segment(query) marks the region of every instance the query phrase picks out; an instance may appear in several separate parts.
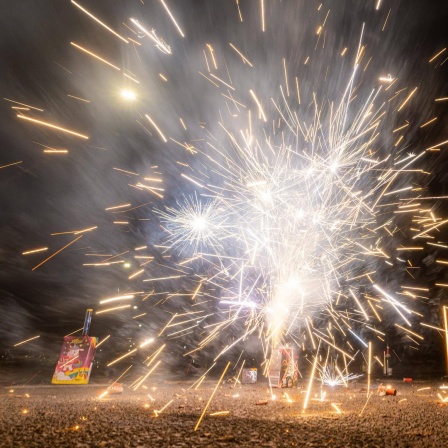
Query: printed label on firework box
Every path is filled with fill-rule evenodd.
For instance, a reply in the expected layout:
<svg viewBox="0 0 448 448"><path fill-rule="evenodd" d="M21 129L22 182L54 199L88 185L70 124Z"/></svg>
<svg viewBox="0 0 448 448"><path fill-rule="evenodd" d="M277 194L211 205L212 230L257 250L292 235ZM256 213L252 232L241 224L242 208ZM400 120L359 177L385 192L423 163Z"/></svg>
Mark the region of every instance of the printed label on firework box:
<svg viewBox="0 0 448 448"><path fill-rule="evenodd" d="M242 373L242 384L253 384L257 382L257 368L243 368Z"/></svg>
<svg viewBox="0 0 448 448"><path fill-rule="evenodd" d="M71 336L66 336L64 340L52 380L52 384L88 384L93 362L95 352L98 340L96 337L86 336L79 337Z"/></svg>

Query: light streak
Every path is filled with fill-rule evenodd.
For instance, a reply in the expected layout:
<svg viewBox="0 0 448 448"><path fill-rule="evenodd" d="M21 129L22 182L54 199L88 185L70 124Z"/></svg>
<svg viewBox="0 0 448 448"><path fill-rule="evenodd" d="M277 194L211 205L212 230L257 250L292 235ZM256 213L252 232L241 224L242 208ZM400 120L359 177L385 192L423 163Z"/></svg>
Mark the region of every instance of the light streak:
<svg viewBox="0 0 448 448"><path fill-rule="evenodd" d="M424 340L424 338L420 335L396 323L394 325L399 328L408 333L411 334L416 337L422 340Z"/></svg>
<svg viewBox="0 0 448 448"><path fill-rule="evenodd" d="M134 295L130 295L123 295L105 299L102 300L98 303L103 304L108 303L116 301L133 299L134 297Z"/></svg>
<svg viewBox="0 0 448 448"><path fill-rule="evenodd" d="M362 312L364 316L367 321L369 320L369 316L367 314L365 310L362 306L359 300L351 289L349 290L352 296L357 304L359 308Z"/></svg>
<svg viewBox="0 0 448 448"><path fill-rule="evenodd" d="M72 46L73 46L78 49L93 57L107 65L113 68L118 71L121 69L110 62L96 54L77 44L73 42L70 42Z"/></svg>
<svg viewBox="0 0 448 448"><path fill-rule="evenodd" d="M116 206L109 207L104 210L107 211L123 208L129 207L132 205L129 203L125 204L124 204Z"/></svg>
<svg viewBox="0 0 448 448"><path fill-rule="evenodd" d="M145 282L153 282L166 280L182 278L183 276L181 275L177 275L179 276L174 276L166 277L154 278L142 280Z"/></svg>
<svg viewBox="0 0 448 448"><path fill-rule="evenodd" d="M445 335L446 355L446 370L448 373L448 308L447 306L443 306L443 315L444 323Z"/></svg>
<svg viewBox="0 0 448 448"><path fill-rule="evenodd" d="M216 411L218 412L211 413L208 415L213 416L220 416L229 415L230 411Z"/></svg>
<svg viewBox="0 0 448 448"><path fill-rule="evenodd" d="M119 310L130 308L131 305L121 305L123 306L119 306L102 310L96 312L95 314L101 314L114 311Z"/></svg>
<svg viewBox="0 0 448 448"><path fill-rule="evenodd" d="M85 229L69 231L61 232L56 232L51 234L51 236L63 235L68 234L74 234L74 235L91 231L97 229L97 226L93 226Z"/></svg>
<svg viewBox="0 0 448 448"><path fill-rule="evenodd" d="M144 269L140 269L142 270L139 270L134 273L128 277L128 280L130 280L138 276L144 272ZM152 258L151 256L150 258Z"/></svg>
<svg viewBox="0 0 448 448"><path fill-rule="evenodd" d="M73 95L67 94L68 97L76 99L83 102L90 103L90 100L87 100Z"/></svg>
<svg viewBox="0 0 448 448"><path fill-rule="evenodd" d="M73 135L77 137L85 139L89 139L89 137L83 134L78 133L74 131L68 130L68 129L57 126L50 123L35 119L32 118L24 115L17 115L18 118L22 119L44 126L49 127L53 129Z"/></svg>
<svg viewBox="0 0 448 448"><path fill-rule="evenodd" d="M431 58L428 62L430 63L434 61L435 59L446 51L446 48L445 48L441 50Z"/></svg>
<svg viewBox="0 0 448 448"><path fill-rule="evenodd" d="M166 143L167 141L166 137L164 135L160 129L152 119L146 114L145 116L152 125L156 130L164 142Z"/></svg>
<svg viewBox="0 0 448 448"><path fill-rule="evenodd" d="M246 62L249 66L253 67L253 65L242 53L242 52L231 43L229 43L230 47L239 54L242 59L245 64Z"/></svg>
<svg viewBox="0 0 448 448"><path fill-rule="evenodd" d="M371 369L372 349L372 344L369 340L368 345L368 357L367 376L368 383L367 386L367 397L369 396L371 379Z"/></svg>
<svg viewBox="0 0 448 448"><path fill-rule="evenodd" d="M0 170L1 169L12 166L19 164L23 163L21 162L23 161L17 161L19 162L14 162L6 165L0 166Z"/></svg>
<svg viewBox="0 0 448 448"><path fill-rule="evenodd" d="M71 0L72 5L73 4L90 17L102 26L121 40L126 43L128 43L128 41L109 27L80 5L73 0Z"/></svg>
<svg viewBox="0 0 448 448"><path fill-rule="evenodd" d="M259 112L265 122L267 122L267 120L264 112L260 102L259 101L255 94L252 90L249 90L250 93L256 103L258 107Z"/></svg>
<svg viewBox="0 0 448 448"><path fill-rule="evenodd" d="M37 269L52 258L56 255L61 252L68 247L80 239L84 235L81 235L57 251L55 252L50 256L34 267L33 266L32 271L36 270Z"/></svg>
<svg viewBox="0 0 448 448"><path fill-rule="evenodd" d="M414 88L414 89L408 96L400 106L397 110L398 111L399 111L405 106L415 93L417 91L417 87Z"/></svg>
<svg viewBox="0 0 448 448"><path fill-rule="evenodd" d="M221 383L222 380L231 363L229 362L228 362L222 374L213 391L201 415L194 429L195 432L198 429L201 422L216 392L216 391Z"/></svg>
<svg viewBox="0 0 448 448"><path fill-rule="evenodd" d="M110 338L110 335L108 335L100 341L97 345L96 348L97 348L105 342Z"/></svg>
<svg viewBox="0 0 448 448"><path fill-rule="evenodd" d="M338 406L334 403L331 403L331 406L335 409L338 414L341 414L342 413Z"/></svg>
<svg viewBox="0 0 448 448"><path fill-rule="evenodd" d="M133 354L137 351L137 347L136 349L134 349L125 354L111 362L107 364L107 367L109 367L114 364Z"/></svg>
<svg viewBox="0 0 448 448"><path fill-rule="evenodd" d="M384 31L386 27L387 22L390 14L392 10L390 9L385 20L384 24L382 28L382 31Z"/></svg>
<svg viewBox="0 0 448 448"><path fill-rule="evenodd" d="M5 100L9 102L11 102L15 104L20 104L18 105L24 106L28 108L29 108L42 112L45 110L32 106L31 106L27 104L22 103L6 98L2 98Z"/></svg>
<svg viewBox="0 0 448 448"><path fill-rule="evenodd" d="M260 0L261 12L261 18L262 32L265 32L265 15L264 4L264 0Z"/></svg>
<svg viewBox="0 0 448 448"><path fill-rule="evenodd" d="M437 120L437 117L435 117L430 120L421 125L420 128L426 127L428 125L432 123Z"/></svg>
<svg viewBox="0 0 448 448"><path fill-rule="evenodd" d="M313 365L311 372L307 390L305 398L303 405L303 409L302 412L305 412L306 408L307 408L310 396L311 389L314 378L314 375L316 368L318 360L318 356L317 353L316 353Z"/></svg>
<svg viewBox="0 0 448 448"><path fill-rule="evenodd" d="M39 335L28 339L15 344L14 343L14 347L21 345L36 339L40 337L40 335Z"/></svg>
<svg viewBox="0 0 448 448"><path fill-rule="evenodd" d="M134 388L134 391L136 391L146 380L149 376L159 365L161 361L159 360L148 372L137 384ZM162 410L158 411L159 413L165 408L162 408Z"/></svg>
<svg viewBox="0 0 448 448"><path fill-rule="evenodd" d="M158 415L164 411L174 400L173 399L171 400L159 410L154 410L154 413L157 418L158 416Z"/></svg>
<svg viewBox="0 0 448 448"><path fill-rule="evenodd" d="M162 4L166 10L169 16L176 27L179 33L182 37L185 37L184 33L182 31L177 22L170 11L166 4L164 0L160 0Z"/></svg>
<svg viewBox="0 0 448 448"><path fill-rule="evenodd" d="M360 416L362 416L363 413L368 403L368 402L373 394L373 392L371 392L370 395L368 395L367 399L359 415Z"/></svg>
<svg viewBox="0 0 448 448"><path fill-rule="evenodd" d="M157 36L154 30L150 32L145 29L138 21L132 18L131 17L131 22L144 33L155 43L157 48L161 51L166 54L171 54L171 50L170 46L166 44L163 40Z"/></svg>
<svg viewBox="0 0 448 448"><path fill-rule="evenodd" d="M27 251L22 253L22 255L27 255L48 250L48 247L43 247L41 248L40 248L32 250Z"/></svg>

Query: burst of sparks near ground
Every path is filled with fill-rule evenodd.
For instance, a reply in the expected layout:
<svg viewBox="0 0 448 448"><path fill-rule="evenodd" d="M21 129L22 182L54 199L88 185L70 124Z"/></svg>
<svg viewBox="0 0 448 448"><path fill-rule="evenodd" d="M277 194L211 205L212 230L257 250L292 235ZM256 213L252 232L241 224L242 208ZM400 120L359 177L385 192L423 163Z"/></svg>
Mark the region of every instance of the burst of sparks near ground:
<svg viewBox="0 0 448 448"><path fill-rule="evenodd" d="M258 67L256 49L247 48L242 42L229 43L224 37L221 47L204 42L203 48L192 50L202 62L196 75L215 101L216 122L196 123L152 109L131 89L116 89L138 109L138 121L148 139L186 152L175 164L184 193L169 201L162 173L169 168L156 166L145 176L126 169L116 168L129 178L129 186L158 202L150 207L165 235L155 246L165 258L175 254L174 259L157 261L141 247L121 253L95 254L98 260L85 266L134 265L127 279L145 287L134 298L154 298L161 307L172 297L186 295L191 305L204 304L159 325L167 339L185 337L201 328L199 343L184 350L194 354L236 328L236 336L217 350L215 361L251 335L259 336L266 358L272 348L286 341L316 349L318 343L351 360L357 348L369 347L369 375L372 344L362 336L366 327L381 341L384 312L394 316L394 324L416 345L421 338L416 321L422 317L414 308L413 300L425 294L415 282L391 287L384 283L385 272L406 273L413 252L438 243L437 230L448 221L438 216L419 185L428 175L420 165L431 151L445 145L447 141L421 148L412 146L412 133L437 119L426 116L411 120L407 113L419 96L418 86L401 84L400 78L384 74L380 61L372 62L364 36L371 25L359 23L357 38L335 56L325 75L313 71L323 66L318 62L327 55L323 39L330 10L318 9L319 29L313 40L316 49L300 62L280 57L277 65L269 65L269 76L276 78L275 89L262 89L266 66ZM142 18L122 18L127 28L118 34L73 2L95 21L126 43L126 51L139 55L132 70L143 76L153 58L176 58L176 45L169 44ZM324 384L344 384L354 377L345 369L319 368L316 353L312 371L319 370ZM129 220L120 218L141 205L129 204L107 207L112 222L127 227ZM259 33L269 31L271 16L282 13L282 7L271 8L262 0ZM71 43L91 64L108 65L120 72L120 68L86 48ZM25 127L31 122L87 140L87 136L18 113ZM100 310L97 314L130 308L120 300L134 299L133 295L117 297L117 307ZM181 37L185 37L173 11L161 2ZM342 60L351 67L343 79L336 72ZM378 0L376 7L386 27L390 11L382 11ZM169 285L186 280L191 285L188 291ZM168 267L163 275L152 275L152 266ZM130 29L138 47L121 37ZM110 361L111 366L142 347ZM170 82L173 76L160 74L161 82ZM303 68L316 63L311 75ZM167 102L176 101L174 96L162 99ZM52 255L36 266L49 262ZM336 81L330 82L334 70Z"/></svg>

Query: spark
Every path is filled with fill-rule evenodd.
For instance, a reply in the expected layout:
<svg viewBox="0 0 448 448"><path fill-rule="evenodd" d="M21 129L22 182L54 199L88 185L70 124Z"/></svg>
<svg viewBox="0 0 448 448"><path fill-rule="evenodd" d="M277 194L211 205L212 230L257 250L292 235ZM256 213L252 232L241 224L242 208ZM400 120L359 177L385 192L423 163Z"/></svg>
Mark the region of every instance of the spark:
<svg viewBox="0 0 448 448"><path fill-rule="evenodd" d="M21 345L36 339L41 337L39 336L41 335L39 335L28 339L15 344L14 343L14 347Z"/></svg>
<svg viewBox="0 0 448 448"><path fill-rule="evenodd" d="M367 388L367 398L369 395L371 379L371 370L372 348L372 344L369 340L368 345L368 355L367 374L367 381L368 379Z"/></svg>
<svg viewBox="0 0 448 448"><path fill-rule="evenodd" d="M116 301L125 300L129 300L134 298L135 296L130 294L128 295L123 295L105 299L102 300L98 303L103 304L108 303Z"/></svg>
<svg viewBox="0 0 448 448"><path fill-rule="evenodd" d="M90 17L102 26L121 40L126 43L128 43L128 41L109 27L80 5L73 0L71 0L72 5L73 4Z"/></svg>
<svg viewBox="0 0 448 448"><path fill-rule="evenodd" d="M164 0L160 0L162 4L166 10L169 16L176 27L179 33L182 37L185 37L184 33L182 31L177 22L170 11L166 4Z"/></svg>
<svg viewBox="0 0 448 448"><path fill-rule="evenodd" d="M424 338L420 335L396 323L394 325L404 331L422 340L424 340Z"/></svg>
<svg viewBox="0 0 448 448"><path fill-rule="evenodd" d="M40 112L42 112L45 110L32 106L31 106L27 104L22 103L6 98L2 98L5 100L9 102L11 102L15 104L18 104L27 108L30 108L36 110Z"/></svg>
<svg viewBox="0 0 448 448"><path fill-rule="evenodd" d="M32 118L24 115L17 115L18 118L26 120L34 123L64 132L75 136L81 138L85 139L89 139L89 137L83 134L78 133L74 131L68 130L68 129L57 126L50 123L35 119Z"/></svg>
<svg viewBox="0 0 448 448"><path fill-rule="evenodd" d="M83 102L90 103L90 100L87 100L73 95L67 94L68 97L76 99Z"/></svg>
<svg viewBox="0 0 448 448"><path fill-rule="evenodd" d="M136 348L132 350L118 358L111 362L107 364L107 367L109 367L114 364L133 354L137 351L137 348ZM95 313L98 314L98 313L99 312Z"/></svg>
<svg viewBox="0 0 448 448"><path fill-rule="evenodd" d="M253 64L244 56L242 52L231 43L229 43L230 46L233 50L239 54L242 59L245 64L246 62L249 66L253 67Z"/></svg>
<svg viewBox="0 0 448 448"><path fill-rule="evenodd" d="M167 141L166 137L164 135L160 129L151 118L147 115L144 116L148 119L148 120L153 126L159 134L163 141L166 143Z"/></svg>
<svg viewBox="0 0 448 448"><path fill-rule="evenodd" d="M99 342L96 347L97 348L105 342L110 338L110 335L108 335Z"/></svg>
<svg viewBox="0 0 448 448"><path fill-rule="evenodd" d="M390 9L385 20L383 27L382 26L382 31L384 31L386 27L387 22L389 18L389 16L392 10Z"/></svg>
<svg viewBox="0 0 448 448"><path fill-rule="evenodd" d="M264 121L267 122L267 120L264 112L260 102L259 101L255 94L252 90L249 90L250 93L257 105L261 116L262 116Z"/></svg>
<svg viewBox="0 0 448 448"><path fill-rule="evenodd" d="M137 84L140 84L140 82L136 79L132 77L126 73L123 73L124 76Z"/></svg>
<svg viewBox="0 0 448 448"><path fill-rule="evenodd" d="M335 409L338 414L341 414L342 413L338 406L334 403L331 403L331 406Z"/></svg>
<svg viewBox="0 0 448 448"><path fill-rule="evenodd" d="M72 46L86 53L107 65L113 68L118 71L121 69L110 62L96 54L77 44L73 42L70 42Z"/></svg>
<svg viewBox="0 0 448 448"><path fill-rule="evenodd" d="M27 251L22 253L22 255L27 255L48 250L48 247L44 247L40 248Z"/></svg>
<svg viewBox="0 0 448 448"><path fill-rule="evenodd" d="M198 429L201 422L216 392L216 391L221 383L227 370L231 363L229 362L228 362L222 374L213 391L201 415L194 429L195 432Z"/></svg>
<svg viewBox="0 0 448 448"><path fill-rule="evenodd" d="M134 273L128 277L128 280L130 280L138 276L144 272L144 269L140 269L142 270L139 270Z"/></svg>
<svg viewBox="0 0 448 448"><path fill-rule="evenodd" d="M265 32L265 17L264 4L264 0L260 0L261 12L262 31L263 32Z"/></svg>
<svg viewBox="0 0 448 448"><path fill-rule="evenodd" d="M23 161L17 161L19 162L14 162L6 165L0 166L0 170L1 169L12 166L19 164L23 163L21 162Z"/></svg>
<svg viewBox="0 0 448 448"><path fill-rule="evenodd" d="M150 32L145 29L138 21L132 18L131 17L131 22L144 33L155 43L157 48L162 52L166 54L171 54L171 50L170 46L166 44L163 40L156 35L155 30L153 30Z"/></svg>
<svg viewBox="0 0 448 448"><path fill-rule="evenodd" d="M317 354L316 354L311 372L307 390L305 398L303 405L303 409L302 412L305 412L306 408L307 408L310 396L311 389L317 364L318 360L318 358Z"/></svg>
<svg viewBox="0 0 448 448"><path fill-rule="evenodd" d="M360 416L362 416L363 413L368 403L368 402L373 394L373 392L371 392L368 396L366 401L359 415Z"/></svg>
<svg viewBox="0 0 448 448"><path fill-rule="evenodd" d="M107 309L101 310L96 312L97 315L118 310L130 308L131 305L121 305L123 306L119 306Z"/></svg>
<svg viewBox="0 0 448 448"><path fill-rule="evenodd" d="M438 57L446 51L446 48L445 48L441 50L431 58L428 62L430 63L432 62Z"/></svg>
<svg viewBox="0 0 448 448"><path fill-rule="evenodd" d="M161 408L163 409L158 410L154 410L154 413L157 418L158 416L158 415L164 411L174 400L170 400L166 405Z"/></svg>
<svg viewBox="0 0 448 448"><path fill-rule="evenodd" d="M74 234L74 235L78 234L92 231L98 228L96 227L98 226L94 226L84 229L76 230L72 231L60 232L52 233L51 236L61 235L68 234Z"/></svg>
<svg viewBox="0 0 448 448"><path fill-rule="evenodd" d="M168 280L173 279L177 279L182 277L184 276L181 275L177 276L172 276L168 277L154 278L142 280L145 282L152 282Z"/></svg>
<svg viewBox="0 0 448 448"><path fill-rule="evenodd" d="M435 117L430 120L421 125L420 128L422 128L432 123L437 120L437 117Z"/></svg>
<svg viewBox="0 0 448 448"><path fill-rule="evenodd" d="M448 373L448 308L447 306L443 306L443 315L444 323L445 335L446 355L446 370Z"/></svg>
<svg viewBox="0 0 448 448"><path fill-rule="evenodd" d="M417 91L417 87L414 88L414 89L403 102L399 107L397 110L398 111L399 111L405 106L415 93Z"/></svg>
<svg viewBox="0 0 448 448"><path fill-rule="evenodd" d="M106 211L115 210L117 209L129 207L132 205L130 203L126 203L128 204L125 204L109 207L104 210Z"/></svg>
<svg viewBox="0 0 448 448"><path fill-rule="evenodd" d="M56 255L61 252L68 247L80 239L84 235L81 235L57 251L55 252L50 256L34 267L33 266L32 271L34 271Z"/></svg>

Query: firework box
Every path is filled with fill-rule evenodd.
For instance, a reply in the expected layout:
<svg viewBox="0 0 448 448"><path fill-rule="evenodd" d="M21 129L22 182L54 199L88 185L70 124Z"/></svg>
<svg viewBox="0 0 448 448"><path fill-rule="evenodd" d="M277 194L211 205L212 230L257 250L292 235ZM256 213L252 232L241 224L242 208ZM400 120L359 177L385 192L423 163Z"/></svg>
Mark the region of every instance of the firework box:
<svg viewBox="0 0 448 448"><path fill-rule="evenodd" d="M253 384L257 382L257 368L243 368L242 373L242 381L241 379L242 384Z"/></svg>
<svg viewBox="0 0 448 448"><path fill-rule="evenodd" d="M70 336L65 337L52 380L52 384L88 384L92 368L93 361L98 339L95 337L84 335L80 337Z"/></svg>

